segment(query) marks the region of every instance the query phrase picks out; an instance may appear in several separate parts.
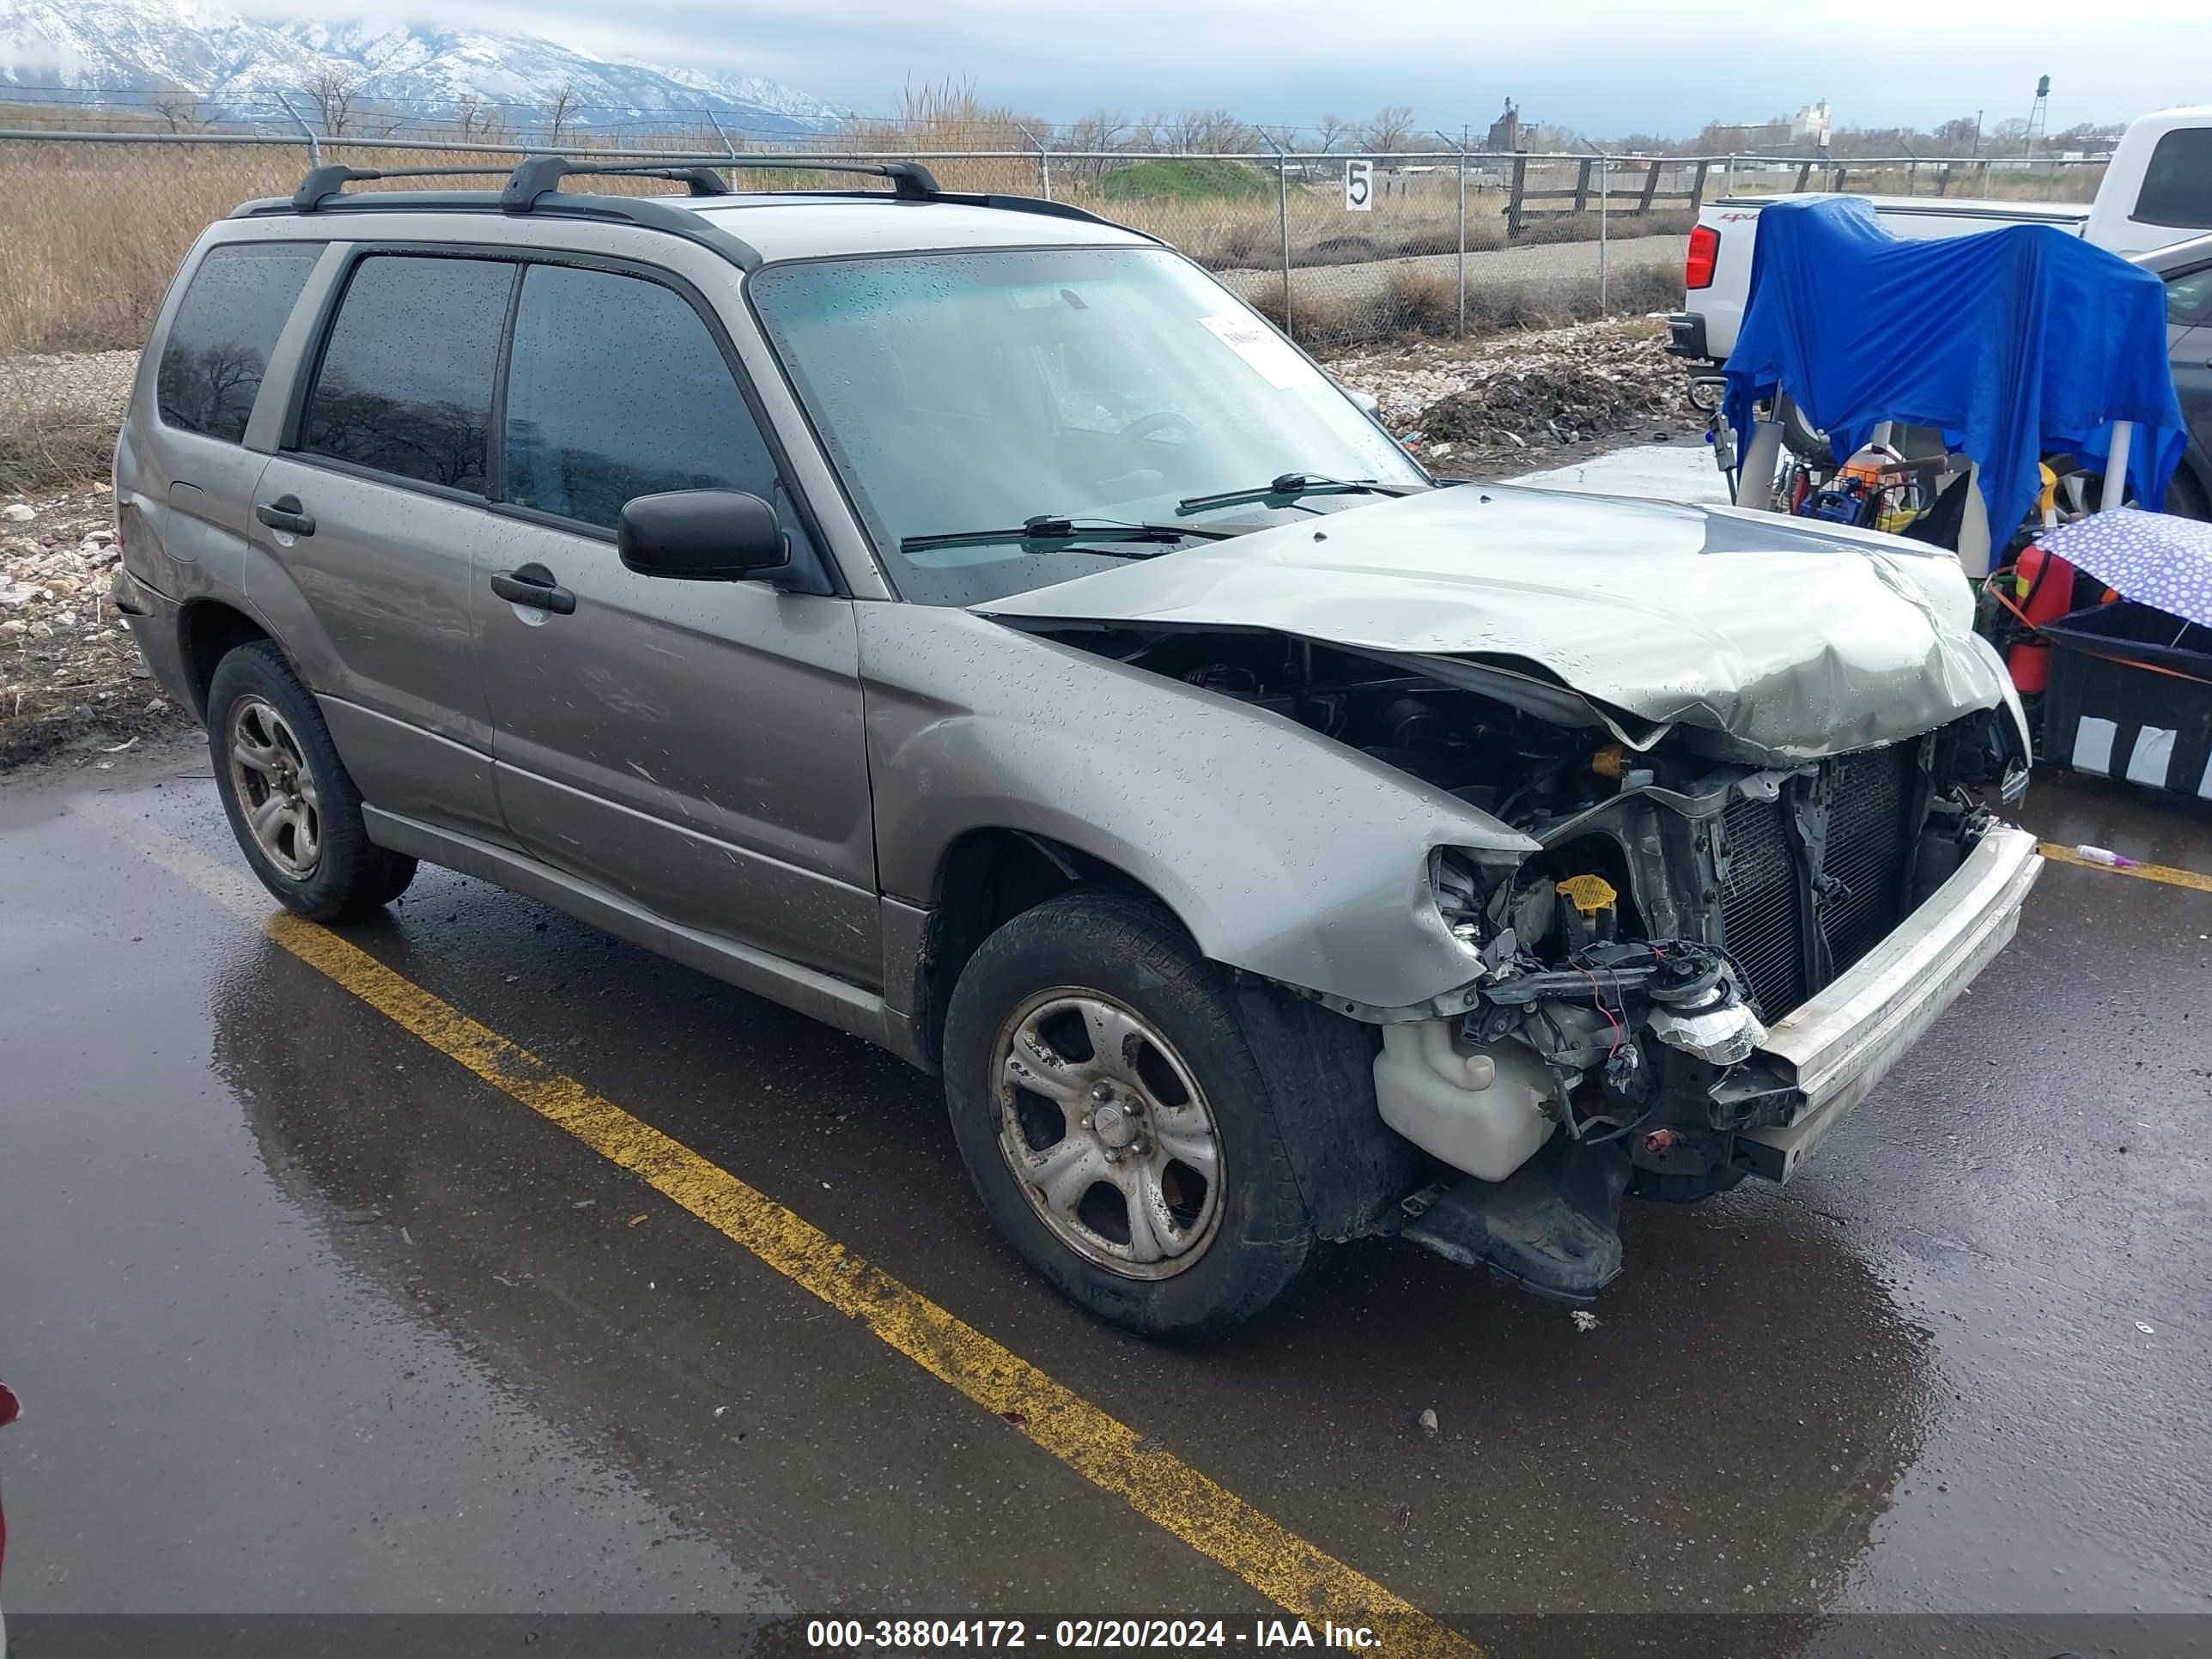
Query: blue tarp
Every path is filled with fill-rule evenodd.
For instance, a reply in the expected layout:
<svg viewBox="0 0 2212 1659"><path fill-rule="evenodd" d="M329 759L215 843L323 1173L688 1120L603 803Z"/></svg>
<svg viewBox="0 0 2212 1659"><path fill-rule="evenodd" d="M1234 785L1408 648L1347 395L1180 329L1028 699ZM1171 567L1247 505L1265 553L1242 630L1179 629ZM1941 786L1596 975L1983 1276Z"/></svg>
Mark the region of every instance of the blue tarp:
<svg viewBox="0 0 2212 1659"><path fill-rule="evenodd" d="M1829 198L1769 204L1759 212L1746 315L1727 363L1726 416L1741 440L1748 440L1753 402L1785 391L1846 455L1869 441L1877 422L1890 421L1942 428L1949 448L1978 462L1993 539L2000 545L2035 505L2040 453L2066 451L2103 461L2115 420L2135 422L2128 471L2138 501L2156 507L2186 441L2167 356L2165 288L2157 276L2056 228L2022 225L1950 240L1909 240L1896 237L1863 199Z"/></svg>

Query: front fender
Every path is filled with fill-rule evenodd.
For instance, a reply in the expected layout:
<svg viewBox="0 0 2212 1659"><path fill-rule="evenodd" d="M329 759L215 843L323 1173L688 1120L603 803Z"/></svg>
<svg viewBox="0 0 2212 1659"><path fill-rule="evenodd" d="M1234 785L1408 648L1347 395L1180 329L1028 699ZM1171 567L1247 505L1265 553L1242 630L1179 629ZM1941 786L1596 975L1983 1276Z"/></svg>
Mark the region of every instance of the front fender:
<svg viewBox="0 0 2212 1659"><path fill-rule="evenodd" d="M1334 999L1381 1009L1409 1008L1468 983L1474 962L1444 927L1428 892L1428 853L1445 845L1510 861L1537 850L1536 843L1458 799L1277 714L954 609L879 603L857 606L881 884L887 896L930 904L945 852L963 833L1000 827L1048 836L1110 864L1147 887L1174 910L1207 957Z"/></svg>

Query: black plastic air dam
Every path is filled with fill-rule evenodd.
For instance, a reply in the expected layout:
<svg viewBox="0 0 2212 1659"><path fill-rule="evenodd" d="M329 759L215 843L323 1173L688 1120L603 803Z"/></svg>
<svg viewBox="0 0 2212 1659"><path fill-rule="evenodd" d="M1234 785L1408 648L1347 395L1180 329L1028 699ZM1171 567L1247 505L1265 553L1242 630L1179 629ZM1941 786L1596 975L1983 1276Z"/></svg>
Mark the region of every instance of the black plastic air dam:
<svg viewBox="0 0 2212 1659"><path fill-rule="evenodd" d="M1617 1142L1584 1146L1558 1134L1502 1183L1471 1178L1448 1191L1401 1231L1404 1237L1463 1267L1487 1266L1497 1275L1545 1297L1575 1304L1587 1304L1621 1272L1623 1249L1617 1226L1621 1199L1631 1176L1631 1159Z"/></svg>

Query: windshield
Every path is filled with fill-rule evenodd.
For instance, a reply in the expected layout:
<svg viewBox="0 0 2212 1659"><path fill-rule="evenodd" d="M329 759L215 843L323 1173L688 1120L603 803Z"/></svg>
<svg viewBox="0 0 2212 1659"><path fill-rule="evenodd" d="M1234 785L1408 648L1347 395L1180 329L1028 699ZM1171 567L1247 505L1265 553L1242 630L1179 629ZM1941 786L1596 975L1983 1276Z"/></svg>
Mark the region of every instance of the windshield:
<svg viewBox="0 0 2212 1659"><path fill-rule="evenodd" d="M963 251L768 266L749 285L763 325L885 557L902 597L920 603L963 605L1046 586L1175 546L1000 544L899 550L905 538L1020 526L1036 517L1179 522L1206 531L1357 506L1372 496L1332 494L1298 503L1238 504L1178 514L1178 501L1211 493L1260 489L1287 472L1412 488L1427 481L1400 449L1310 362L1201 273L1164 248L1073 248L1042 251Z"/></svg>

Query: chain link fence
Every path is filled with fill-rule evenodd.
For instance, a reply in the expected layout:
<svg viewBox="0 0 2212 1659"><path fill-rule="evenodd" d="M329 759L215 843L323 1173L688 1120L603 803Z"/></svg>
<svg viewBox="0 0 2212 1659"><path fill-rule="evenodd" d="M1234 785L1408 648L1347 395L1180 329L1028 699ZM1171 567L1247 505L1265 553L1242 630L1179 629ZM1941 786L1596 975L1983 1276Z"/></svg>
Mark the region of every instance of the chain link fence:
<svg viewBox="0 0 2212 1659"><path fill-rule="evenodd" d="M724 129L649 143L607 137L557 150L581 159L717 166L742 189L851 188L867 181L797 167L746 169L745 160L921 160L948 190L1048 197L1156 235L1203 264L1304 343L1324 351L1404 336L1453 337L1656 308L1679 301L1684 240L1702 200L1729 191L1841 188L1907 194L1998 193L2084 199L2094 194L2103 161L2009 167L2004 163L1483 153L1455 147L1386 154L1199 154L1067 148L1018 128L1016 146L912 149L861 128L776 146L747 144ZM525 156L555 148L432 140L325 138L301 121L295 134L0 130L0 355L118 350L139 344L179 258L202 227L248 198L289 195L311 161L376 168L481 167L487 188ZM666 190L659 180L613 179L595 190ZM379 187L450 186L452 180L416 179Z"/></svg>

